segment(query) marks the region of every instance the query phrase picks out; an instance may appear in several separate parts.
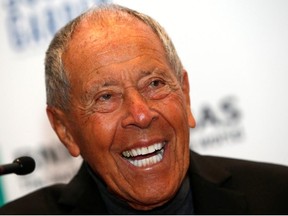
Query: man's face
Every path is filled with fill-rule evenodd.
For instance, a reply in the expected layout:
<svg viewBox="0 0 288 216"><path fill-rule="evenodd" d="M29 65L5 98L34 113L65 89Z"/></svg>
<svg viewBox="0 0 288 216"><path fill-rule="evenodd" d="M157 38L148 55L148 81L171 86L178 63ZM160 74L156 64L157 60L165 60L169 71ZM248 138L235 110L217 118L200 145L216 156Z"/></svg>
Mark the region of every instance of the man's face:
<svg viewBox="0 0 288 216"><path fill-rule="evenodd" d="M184 77L183 86L178 82L166 59L164 50L159 40L150 28L138 22L133 25L125 26L115 24L103 32L100 27L92 27L85 23L79 27L62 58L72 86L71 92L72 102L71 112L66 114L67 130L73 139L72 145L79 149L80 153L89 164L95 173L101 176L110 191L126 201L133 207L138 209L147 210L163 204L173 197L177 191L187 171L189 163L189 125L194 126L194 120L190 111L188 77Z"/></svg>

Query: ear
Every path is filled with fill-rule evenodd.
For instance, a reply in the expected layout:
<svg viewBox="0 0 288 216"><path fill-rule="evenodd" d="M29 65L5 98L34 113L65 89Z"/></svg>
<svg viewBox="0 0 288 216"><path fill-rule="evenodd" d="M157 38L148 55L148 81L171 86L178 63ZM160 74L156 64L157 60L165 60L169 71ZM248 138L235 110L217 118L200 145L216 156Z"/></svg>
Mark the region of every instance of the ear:
<svg viewBox="0 0 288 216"><path fill-rule="evenodd" d="M67 116L62 110L52 107L47 106L46 110L48 117L48 118L53 129L57 135L60 140L64 145L72 156L76 157L80 155L80 150L78 146L75 142L71 133L69 129L69 124Z"/></svg>
<svg viewBox="0 0 288 216"><path fill-rule="evenodd" d="M183 75L182 86L182 90L184 94L186 105L186 111L187 113L189 126L192 128L194 128L196 124L194 117L191 111L190 102L190 91L188 75L187 71L183 70Z"/></svg>

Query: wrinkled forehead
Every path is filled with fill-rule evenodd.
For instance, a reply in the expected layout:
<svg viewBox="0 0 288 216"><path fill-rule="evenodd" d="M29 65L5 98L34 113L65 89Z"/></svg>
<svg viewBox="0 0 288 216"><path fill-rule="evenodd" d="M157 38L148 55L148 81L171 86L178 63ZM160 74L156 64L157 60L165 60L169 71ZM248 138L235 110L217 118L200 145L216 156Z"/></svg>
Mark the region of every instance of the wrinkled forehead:
<svg viewBox="0 0 288 216"><path fill-rule="evenodd" d="M79 48L91 44L95 45L96 44L100 46L104 44L106 47L109 42L126 35L129 36L134 36L132 35L139 32L145 32L154 34L150 26L149 26L133 16L123 12L114 12L105 11L93 14L92 13L80 20L80 21L75 28L71 39L68 45L68 49L73 47L73 45L78 45Z"/></svg>
<svg viewBox="0 0 288 216"><path fill-rule="evenodd" d="M94 56L93 60L97 61L97 59L105 57L105 53L109 54L109 58L111 58L115 49L115 55L119 55L120 52L116 52L120 50L124 52L129 52L129 49L136 51L133 48L139 47L145 44L151 48L156 47L163 47L160 40L150 27L141 21L135 18L120 18L113 16L107 16L104 21L102 17L98 19L92 16L83 20L78 24L66 49L62 56L65 69L68 67L75 69L79 68L83 68L83 64L86 64L88 59L92 60L90 56ZM160 51L165 56L164 48Z"/></svg>
<svg viewBox="0 0 288 216"><path fill-rule="evenodd" d="M79 79L79 76L90 73L106 65L115 64L128 61L132 58L135 58L143 54L149 55L156 52L158 57L162 59L166 62L166 55L162 44L157 36L149 26L142 22L136 19L129 19L127 23L124 19L118 19L109 16L104 20L87 19L82 21L77 27L74 32L66 50L62 56L63 63L67 73L68 73L70 78Z"/></svg>

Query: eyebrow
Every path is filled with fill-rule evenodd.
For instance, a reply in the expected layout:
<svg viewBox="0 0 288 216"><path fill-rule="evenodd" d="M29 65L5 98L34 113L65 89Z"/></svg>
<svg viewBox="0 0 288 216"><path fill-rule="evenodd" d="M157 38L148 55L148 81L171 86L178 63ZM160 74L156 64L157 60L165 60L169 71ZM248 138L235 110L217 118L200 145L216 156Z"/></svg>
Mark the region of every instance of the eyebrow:
<svg viewBox="0 0 288 216"><path fill-rule="evenodd" d="M140 79L147 76L151 75L155 70L151 71L141 70L140 73L139 77L137 78Z"/></svg>
<svg viewBox="0 0 288 216"><path fill-rule="evenodd" d="M157 76L157 74L167 78L169 78L169 75L166 73L168 72L160 68L157 67L155 68L154 69L150 71L145 71L147 70L140 71L141 75L138 77L142 78L146 76L153 75L151 74L156 74Z"/></svg>
<svg viewBox="0 0 288 216"><path fill-rule="evenodd" d="M155 68L153 71L146 75L156 74L157 75L163 76L162 77L167 79L171 79L171 77L170 77L168 72L167 74L167 71L160 68Z"/></svg>
<svg viewBox="0 0 288 216"><path fill-rule="evenodd" d="M117 81L117 80L113 78L108 78L110 79L101 80L97 80L90 83L89 84L89 85L85 90L86 93L93 92L94 92L101 88L102 87L106 87L115 85L119 83L119 81Z"/></svg>

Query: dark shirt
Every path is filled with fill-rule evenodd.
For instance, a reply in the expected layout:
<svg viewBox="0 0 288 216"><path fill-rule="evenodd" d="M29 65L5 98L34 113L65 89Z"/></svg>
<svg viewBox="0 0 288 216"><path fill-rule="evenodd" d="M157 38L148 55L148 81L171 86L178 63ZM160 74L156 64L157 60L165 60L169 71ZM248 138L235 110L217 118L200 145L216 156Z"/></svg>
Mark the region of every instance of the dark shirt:
<svg viewBox="0 0 288 216"><path fill-rule="evenodd" d="M109 214L133 215L142 214L142 215L147 214L157 215L160 214L164 215L165 214L180 214L184 215L193 214L192 193L191 191L189 177L187 176L184 180L179 190L173 199L168 202L162 206L148 211L142 211L134 209L128 205L125 201L117 197L108 191L106 186L104 182L96 175L93 172L87 164L88 171L95 181L99 189L101 195L106 205Z"/></svg>

